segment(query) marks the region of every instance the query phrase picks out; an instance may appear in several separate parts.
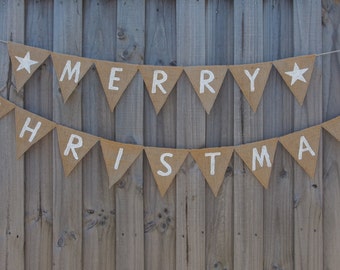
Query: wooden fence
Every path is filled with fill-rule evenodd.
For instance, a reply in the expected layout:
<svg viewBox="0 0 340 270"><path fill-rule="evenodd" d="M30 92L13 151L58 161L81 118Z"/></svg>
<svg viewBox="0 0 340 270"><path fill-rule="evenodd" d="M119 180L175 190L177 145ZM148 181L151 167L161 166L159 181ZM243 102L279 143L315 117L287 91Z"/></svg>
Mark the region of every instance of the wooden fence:
<svg viewBox="0 0 340 270"><path fill-rule="evenodd" d="M108 189L108 178L100 148L97 144L69 177L64 177L55 131L31 148L22 159L16 160L14 113L0 119L0 269L21 270L77 270L84 269L151 270L184 269L245 270L337 270L340 266L340 144L324 131L315 179L310 179L279 144L268 190L264 190L237 155L233 158L218 196L214 197L193 159L189 156L164 198L160 196L145 156L139 157L127 174L114 188ZM205 0L77 0L5 0L0 2L0 38L58 52L105 60L158 65L209 65L253 63L340 49L340 4L338 0ZM257 112L253 113L229 73L210 114L206 114L187 78L183 75L159 115L155 114L152 103L145 91L132 91L144 87L140 74L134 79L113 113L109 109L103 91L94 91L101 87L96 70L90 70L67 103L63 103L50 59L38 70L18 94L15 89L6 44L0 43L0 78L1 96L32 112L66 126L109 139L148 146L183 148L195 148L234 145L279 136L317 124L339 115L340 109L340 54L331 54L318 57L304 106L298 104L277 72L273 69Z"/></svg>

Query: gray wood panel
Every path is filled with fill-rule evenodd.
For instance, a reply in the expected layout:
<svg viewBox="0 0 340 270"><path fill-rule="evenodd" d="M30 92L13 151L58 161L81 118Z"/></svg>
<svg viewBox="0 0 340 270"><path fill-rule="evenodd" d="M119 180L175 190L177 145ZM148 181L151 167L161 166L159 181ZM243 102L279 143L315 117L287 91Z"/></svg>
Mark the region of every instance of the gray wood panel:
<svg viewBox="0 0 340 270"><path fill-rule="evenodd" d="M54 131L54 150L53 190L53 269L64 270L82 270L82 167L80 163L67 178L64 174L58 144L56 131ZM82 1L54 1L53 48L55 52L82 56L82 22L83 18L82 11ZM58 78L54 75L53 88L53 121L78 130L82 130L81 83L67 101L68 102L64 104L58 84Z"/></svg>
<svg viewBox="0 0 340 270"><path fill-rule="evenodd" d="M99 143L84 157L83 166L83 269L114 269L115 263L115 203L114 188L108 189L108 178L104 161L102 156L101 145ZM116 1L83 1L84 5L83 34L83 56L96 59L103 59L113 61L115 53L115 39L111 37L115 36L116 26ZM96 70L93 66L86 75L83 81L82 94L82 107L87 109L82 111L82 127L85 132L105 138L110 139L114 139L114 115L110 110ZM98 20L98 18L107 18L104 20ZM97 42L93 42L94 38Z"/></svg>
<svg viewBox="0 0 340 270"><path fill-rule="evenodd" d="M144 224L143 201L143 159L142 154L135 162L124 177L120 181L116 186L116 269L133 269L140 270L144 269ZM129 63L143 64L144 60L145 40L145 0L135 0L129 1L117 0L117 41L116 60ZM143 100L144 96L143 81L140 74L137 75L126 90L116 109L115 120L116 140L122 142L143 145Z"/></svg>
<svg viewBox="0 0 340 270"><path fill-rule="evenodd" d="M176 269L205 269L205 181L198 167L189 154L177 177L176 182ZM182 66L195 65L204 65L206 48L205 43L205 1L188 0L190 1L176 1L176 8L177 53L177 63ZM205 112L187 77L183 74L177 84L177 111L176 144L177 148L200 148L205 146Z"/></svg>
<svg viewBox="0 0 340 270"><path fill-rule="evenodd" d="M50 133L26 152L25 157L25 269L39 270L52 269L52 244L53 208L53 146L52 133ZM27 45L42 48L48 50L52 50L53 40L53 1L47 1L39 2L33 1L28 1L26 10L27 15L25 25L26 29L25 33ZM52 119L52 106L53 102L52 94L53 68L51 59L47 59L47 61L34 73L32 77L25 85L25 109L48 119ZM35 25L38 27L31 27Z"/></svg>
<svg viewBox="0 0 340 270"><path fill-rule="evenodd" d="M25 238L24 231L24 157L17 161L15 151L15 126L14 113L12 112L3 119L0 120L1 124L0 149L1 156L0 173L0 257L0 269L13 269L24 270L24 242ZM25 29L24 10L25 8L24 1L2 1L0 11L0 39L6 41L11 40L17 42L24 42L24 33ZM0 80L1 96L6 98L15 103L19 106L23 106L23 89L18 93L15 88L11 68L8 57L6 44L1 43Z"/></svg>
<svg viewBox="0 0 340 270"><path fill-rule="evenodd" d="M147 158L145 156L144 161L144 207L145 219L144 223L145 241L144 247L145 269L151 270L166 269L175 269L176 264L175 249L176 240L175 236L176 213L175 209L176 187L175 179L164 197L161 197L153 177ZM150 1L146 1L146 33L145 64L166 66L171 65L176 65L176 33L175 29L176 19L176 1L171 1L154 0ZM161 111L156 115L155 110L148 94L145 91L144 100L144 145L150 146L167 147L176 147L176 90L175 88L168 98Z"/></svg>

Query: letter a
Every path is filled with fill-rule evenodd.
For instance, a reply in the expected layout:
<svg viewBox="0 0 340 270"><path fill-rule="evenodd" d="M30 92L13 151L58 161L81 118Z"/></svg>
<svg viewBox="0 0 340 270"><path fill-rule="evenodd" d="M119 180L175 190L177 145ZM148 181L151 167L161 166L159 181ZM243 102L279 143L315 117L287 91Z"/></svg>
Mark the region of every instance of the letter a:
<svg viewBox="0 0 340 270"><path fill-rule="evenodd" d="M298 158L300 161L302 158L302 156L304 152L311 152L309 153L313 156L315 156L315 153L306 139L305 136L301 136L300 139L299 147Z"/></svg>

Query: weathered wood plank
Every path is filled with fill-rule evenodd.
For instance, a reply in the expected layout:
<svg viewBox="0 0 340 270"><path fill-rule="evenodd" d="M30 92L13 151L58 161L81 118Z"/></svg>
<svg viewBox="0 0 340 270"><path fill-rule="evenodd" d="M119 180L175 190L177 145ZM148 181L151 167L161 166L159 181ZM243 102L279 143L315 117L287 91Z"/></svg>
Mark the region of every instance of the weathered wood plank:
<svg viewBox="0 0 340 270"><path fill-rule="evenodd" d="M208 185L206 187L206 269L233 269L233 191L232 168L232 163L231 163L217 197L214 196ZM233 64L234 59L233 55L234 47L233 33L233 1L207 1L206 14L206 44L207 46L206 65L225 65ZM228 73L223 85L212 109L207 117L206 134L206 147L213 147L233 145L233 117L234 108L233 95L233 82L231 74Z"/></svg>
<svg viewBox="0 0 340 270"><path fill-rule="evenodd" d="M144 233L143 194L143 159L142 154L135 162L127 173L125 177L119 182L116 189L116 269L144 269ZM117 41L116 60L125 62L142 64L144 60L145 26L145 0L135 0L129 1L117 0ZM143 145L143 100L144 94L143 85L143 81L140 74L137 74L124 94L116 108L116 140L122 142ZM126 255L129 255L128 261Z"/></svg>
<svg viewBox="0 0 340 270"><path fill-rule="evenodd" d="M31 148L25 155L25 269L39 270L52 269L52 241L53 177L53 145L52 134L49 134L38 143ZM26 31L26 44L44 49L51 50L53 39L52 31L53 27L53 1L28 1L26 9L27 18L25 23ZM29 81L25 84L25 108L30 111L52 120L52 82L53 78L52 67L52 63L49 58L36 72Z"/></svg>
<svg viewBox="0 0 340 270"><path fill-rule="evenodd" d="M336 269L340 264L340 259L338 251L340 248L340 183L339 169L340 153L340 144L326 132L323 132L323 204L323 252L324 256L323 269ZM338 89L340 79L338 75L340 71L339 60L339 53L322 56L323 79L322 83L323 107L323 122L339 115L340 113L339 105L340 97ZM340 21L340 4L336 1L323 1L322 19L323 27L322 31L323 45L323 51L325 52L337 49L340 39L338 32Z"/></svg>
<svg viewBox="0 0 340 270"><path fill-rule="evenodd" d="M205 269L205 181L199 169L189 155L177 177L176 181L176 269ZM190 65L205 65L205 57L205 1L188 0L190 1L176 1L177 60L179 65L187 66ZM205 146L205 123L206 119L205 112L187 77L183 74L177 84L177 134L176 140L177 148L200 148Z"/></svg>
<svg viewBox="0 0 340 270"><path fill-rule="evenodd" d="M114 188L108 189L108 178L105 165L99 144L97 144L83 160L83 202L84 208L83 215L83 269L104 269L102 270L114 269L115 265L115 203ZM114 60L115 50L116 10L116 1L92 1L83 1L84 5L83 42L83 56L96 59ZM83 126L83 130L89 133L109 139L114 139L114 115L110 110L95 68L92 68L83 80L82 95L82 107L87 109L82 112ZM98 18L105 18L105 20L98 20Z"/></svg>
<svg viewBox="0 0 340 270"><path fill-rule="evenodd" d="M12 113L1 120L0 149L1 156L0 171L0 265L0 269L13 269L24 270L24 171L24 159L17 160L15 153L15 125L14 114ZM3 1L0 5L0 39L6 41L10 40L22 43L24 42L24 7L24 1L19 0L15 1ZM0 75L0 79L1 95L20 106L23 106L23 92L17 93L14 87L12 73L7 52L7 48L5 44L1 44Z"/></svg>
<svg viewBox="0 0 340 270"><path fill-rule="evenodd" d="M234 154L234 252L234 269L263 269L263 188L256 179L246 167L238 156ZM263 61L263 5L262 1L251 1L247 0L234 2L234 58L235 64L255 63ZM237 145L253 141L257 141L263 138L263 102L262 100L255 114L240 92L239 88L235 85L234 94L234 144Z"/></svg>
<svg viewBox="0 0 340 270"><path fill-rule="evenodd" d="M69 176L65 177L62 165L57 138L56 132L54 132L53 159L54 157L53 184L53 194L54 198L53 211L53 269L68 270L66 269L78 270L82 269L82 166L80 163ZM82 55L82 22L83 18L82 13L82 1L54 1L53 49L56 52L75 55ZM80 130L82 129L81 98L81 86L78 87L65 104L64 103L58 85L58 79L54 75L53 90L53 121L66 126Z"/></svg>
<svg viewBox="0 0 340 270"><path fill-rule="evenodd" d="M264 192L264 265L263 269L293 269L294 261L293 255L294 245L293 208L293 162L289 154L278 144L270 181L269 189ZM275 1L269 0L264 2L264 61L270 61L289 57L293 56L293 36L292 1ZM273 68L270 76L263 96L264 118L264 138L274 138L288 133L293 130L293 96L277 71Z"/></svg>
<svg viewBox="0 0 340 270"><path fill-rule="evenodd" d="M323 265L323 242L322 209L322 199L323 195L322 188L322 146L319 151L319 159L314 180L309 178L299 165L294 165L294 248L295 269L306 269L310 270L322 269ZM300 55L314 53L320 53L322 46L321 33L321 4L319 0L311 1L294 1L293 5L294 37L294 55ZM320 91L322 86L321 73L321 59L317 57L308 92L302 107L294 99L294 129L299 130L306 127L321 123L322 119L322 91Z"/></svg>
<svg viewBox="0 0 340 270"><path fill-rule="evenodd" d="M144 189L145 235L145 269L151 270L166 269L175 269L175 245L176 241L175 234L175 196L176 184L173 183L163 198L161 196L156 185L147 160L146 158L144 161ZM153 0L146 2L146 35L145 62L151 65L175 65L176 53L176 34L175 30L176 18L176 1ZM176 89L174 89L161 111L156 115L155 111L148 95L144 95L144 144L149 146L166 147L176 147Z"/></svg>

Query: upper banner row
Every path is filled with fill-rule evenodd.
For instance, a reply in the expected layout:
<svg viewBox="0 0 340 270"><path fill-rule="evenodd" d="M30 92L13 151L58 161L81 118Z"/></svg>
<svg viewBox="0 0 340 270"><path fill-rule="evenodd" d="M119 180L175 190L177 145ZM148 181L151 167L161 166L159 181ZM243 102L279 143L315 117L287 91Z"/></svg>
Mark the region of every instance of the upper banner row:
<svg viewBox="0 0 340 270"><path fill-rule="evenodd" d="M113 111L127 87L138 71L141 73L147 90L156 112L158 114L178 80L183 72L187 75L206 112L209 113L219 92L228 70L230 71L235 80L252 109L255 113L261 100L272 66L275 67L301 106L306 95L314 66L316 55L308 55L284 59L276 61L241 65L191 66L186 67L139 65L98 60L56 53L42 49L9 42L8 51L11 61L17 89L19 91L44 61L51 55L64 102L69 98L91 66L95 65L97 71L111 111Z"/></svg>

